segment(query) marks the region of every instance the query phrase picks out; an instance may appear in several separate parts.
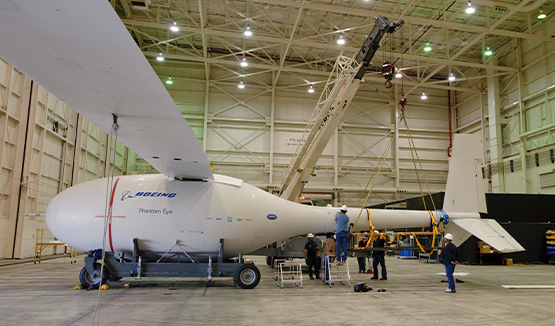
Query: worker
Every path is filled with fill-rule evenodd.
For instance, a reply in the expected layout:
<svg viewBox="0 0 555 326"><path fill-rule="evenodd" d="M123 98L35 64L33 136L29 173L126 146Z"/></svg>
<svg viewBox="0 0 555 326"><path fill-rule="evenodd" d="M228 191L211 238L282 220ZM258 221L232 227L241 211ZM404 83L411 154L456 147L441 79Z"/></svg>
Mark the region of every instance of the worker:
<svg viewBox="0 0 555 326"><path fill-rule="evenodd" d="M319 256L320 254L318 244L314 240L314 236L311 232L307 236L308 240L304 248L304 254L306 263L308 267L308 271L310 279L314 279L312 269L314 269L314 273L317 279L319 279L320 267Z"/></svg>
<svg viewBox="0 0 555 326"><path fill-rule="evenodd" d="M357 258L359 269L359 273L366 273L366 265L365 260L366 262L366 257L362 256L358 256ZM367 240L366 236L362 236L361 240L359 241L358 246L359 248L363 248L367 246L366 245Z"/></svg>
<svg viewBox="0 0 555 326"><path fill-rule="evenodd" d="M337 224L336 233L336 238L337 242L336 247L336 257L338 264L343 264L347 259L349 222L349 217L346 215L347 211L347 206L343 205L340 210L339 214L334 218Z"/></svg>
<svg viewBox="0 0 555 326"><path fill-rule="evenodd" d="M336 242L333 233L329 233L325 236L327 237L326 242L324 247L324 251L325 255L329 256L329 257L330 262L333 262L335 258L336 246Z"/></svg>
<svg viewBox="0 0 555 326"><path fill-rule="evenodd" d="M382 276L379 280L387 280L387 273L385 263L385 251L379 250L374 250L372 254L373 258L373 277L370 279L378 279L378 265L382 264L381 265L382 272ZM385 248L386 241L383 239L378 230L374 230L374 237L373 248Z"/></svg>
<svg viewBox="0 0 555 326"><path fill-rule="evenodd" d="M444 236L444 241L446 244L444 250L440 254L443 260L445 266L446 274L448 281L448 288L444 291L447 293L456 293L454 280L453 275L455 268L455 266L459 264L458 259L458 251L456 246L452 243L453 239L452 234L448 233Z"/></svg>

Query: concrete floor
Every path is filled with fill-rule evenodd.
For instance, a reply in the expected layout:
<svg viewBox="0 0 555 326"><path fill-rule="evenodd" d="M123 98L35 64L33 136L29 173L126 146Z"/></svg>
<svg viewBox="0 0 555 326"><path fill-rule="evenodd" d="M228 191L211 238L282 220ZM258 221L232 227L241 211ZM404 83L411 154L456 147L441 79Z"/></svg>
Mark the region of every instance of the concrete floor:
<svg viewBox="0 0 555 326"><path fill-rule="evenodd" d="M366 324L403 325L552 325L555 290L509 290L501 288L502 284L532 284L555 285L555 266L545 265L511 266L458 266L455 272L469 272L470 276L460 277L466 283L457 285L457 294L445 294L446 283L440 282L443 277L435 274L444 271L443 265L387 257L388 281L370 280L371 274L357 274L356 258L349 258L352 281L351 286L362 280L375 289L367 293L355 293L352 287L336 284L330 288L315 280L309 280L305 273L303 290L290 284L283 289L276 287L271 269L265 265L265 257L253 257L262 274L262 282L253 290L241 290L228 279L209 283L202 280L162 279L146 279L139 281L129 278L112 284L130 283L131 288L116 288L100 292L100 325L356 325ZM0 262L0 325L91 325L98 291L73 290L78 283L78 273L83 266L82 257L74 264L69 264L69 257L43 261L41 264ZM379 287L387 290L382 293L375 292Z"/></svg>

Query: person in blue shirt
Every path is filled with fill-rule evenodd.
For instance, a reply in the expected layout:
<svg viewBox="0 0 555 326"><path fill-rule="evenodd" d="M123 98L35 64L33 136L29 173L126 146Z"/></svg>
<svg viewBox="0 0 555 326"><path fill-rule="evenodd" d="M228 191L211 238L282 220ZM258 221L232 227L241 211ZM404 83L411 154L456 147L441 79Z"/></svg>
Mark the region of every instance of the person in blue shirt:
<svg viewBox="0 0 555 326"><path fill-rule="evenodd" d="M458 259L458 251L456 246L452 242L453 238L452 234L448 233L444 236L444 241L446 244L444 250L440 254L441 258L442 256L445 267L449 287L444 291L447 293L456 293L454 280L453 275L456 265L459 264Z"/></svg>
<svg viewBox="0 0 555 326"><path fill-rule="evenodd" d="M318 254L319 256L319 249L318 245L314 240L314 235L310 232L307 237L309 241L305 245L304 250L304 254L306 262L308 267L308 271L310 279L314 279L312 271L314 267L314 273L317 279L321 278L319 277L320 270L320 264Z"/></svg>
<svg viewBox="0 0 555 326"><path fill-rule="evenodd" d="M387 273L385 263L385 251L378 251L374 250L372 254L373 258L373 272L374 276L370 279L378 279L378 265L381 265L382 272L382 276L379 280L387 280ZM374 230L374 236L375 238L373 244L373 248L385 248L386 242L381 236L378 230Z"/></svg>
<svg viewBox="0 0 555 326"><path fill-rule="evenodd" d="M337 224L336 233L336 259L338 263L344 263L347 258L347 254L349 222L349 217L346 215L347 211L347 205L342 205L340 213L336 216L335 220Z"/></svg>

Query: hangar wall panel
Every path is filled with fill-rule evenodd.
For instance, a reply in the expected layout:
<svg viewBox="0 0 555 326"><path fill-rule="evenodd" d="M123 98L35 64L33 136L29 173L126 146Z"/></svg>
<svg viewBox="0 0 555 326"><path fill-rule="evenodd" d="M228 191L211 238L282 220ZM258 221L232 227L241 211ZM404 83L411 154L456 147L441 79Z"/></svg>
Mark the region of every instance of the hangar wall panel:
<svg viewBox="0 0 555 326"><path fill-rule="evenodd" d="M502 73L499 77L499 100L502 146L502 159L501 163L491 162L489 134L488 98L485 92L480 98L466 99L466 92L457 92L455 99L456 111L455 124L457 132L480 132L483 136L485 147L484 175L489 182L488 190L498 189L495 184L495 176L499 176L503 187L495 191L512 193L554 194L554 188L541 181L547 179L555 166L551 158L551 151L555 143L555 89L553 85L555 78L555 45L531 40L514 40L504 49L500 49L491 59L487 59L485 63L493 63L497 60L500 65L514 68L515 72ZM544 21L535 32L544 35L551 35L555 29L555 21ZM487 91L487 79L482 77L476 85L482 90ZM469 82L461 82L460 86L469 86ZM482 71L481 75L486 76L486 71Z"/></svg>
<svg viewBox="0 0 555 326"><path fill-rule="evenodd" d="M109 136L80 116L68 106L5 62L0 59L0 133L2 146L0 150L1 171L0 176L0 256L6 258L21 258L34 256L37 229L46 228L43 215L51 199L58 193L74 184L106 176L110 169L106 168L106 149L109 143ZM118 143L116 149L114 175L126 174L127 164L127 148ZM63 252L64 247L55 248L45 249L44 254L50 254L54 251ZM43 241L54 240L53 236L45 229Z"/></svg>

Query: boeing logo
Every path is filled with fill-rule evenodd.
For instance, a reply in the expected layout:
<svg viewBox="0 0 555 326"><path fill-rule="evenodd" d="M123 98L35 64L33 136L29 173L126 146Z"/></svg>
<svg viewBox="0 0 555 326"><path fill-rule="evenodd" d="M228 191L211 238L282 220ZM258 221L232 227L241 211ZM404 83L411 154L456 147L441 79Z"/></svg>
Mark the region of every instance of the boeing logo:
<svg viewBox="0 0 555 326"><path fill-rule="evenodd" d="M172 198L176 197L176 193L155 192L138 192L134 195L132 195L131 191L124 191L122 194L121 201L123 201L127 199L138 197L159 197Z"/></svg>

